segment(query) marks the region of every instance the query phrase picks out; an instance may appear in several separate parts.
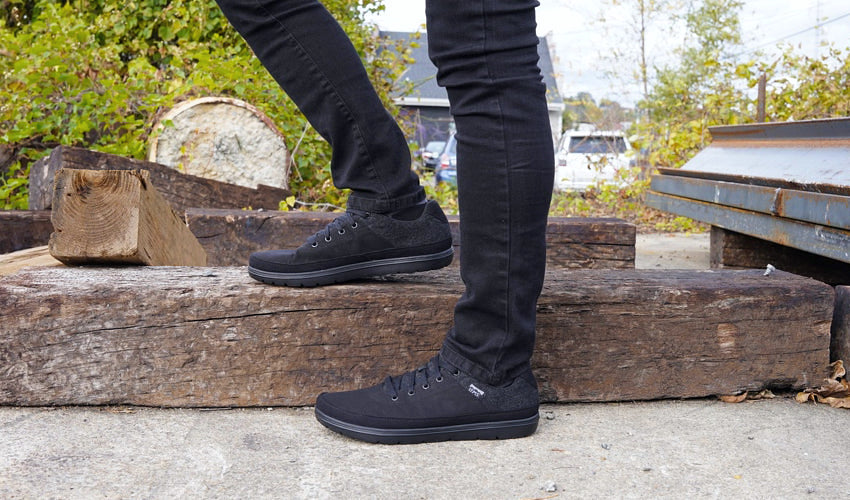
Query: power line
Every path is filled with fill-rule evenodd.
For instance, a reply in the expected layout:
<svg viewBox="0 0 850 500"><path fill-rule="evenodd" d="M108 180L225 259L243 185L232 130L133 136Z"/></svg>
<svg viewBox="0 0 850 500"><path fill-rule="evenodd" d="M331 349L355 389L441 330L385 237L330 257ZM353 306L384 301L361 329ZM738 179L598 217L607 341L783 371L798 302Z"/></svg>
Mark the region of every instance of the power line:
<svg viewBox="0 0 850 500"><path fill-rule="evenodd" d="M736 57L745 54L751 53L757 50L765 47L774 45L787 39L792 38L810 31L819 29L826 25L833 23L845 18L850 17L850 12L849 12L829 20L804 29L789 35L786 35L773 41L762 44L737 54L732 57Z"/></svg>

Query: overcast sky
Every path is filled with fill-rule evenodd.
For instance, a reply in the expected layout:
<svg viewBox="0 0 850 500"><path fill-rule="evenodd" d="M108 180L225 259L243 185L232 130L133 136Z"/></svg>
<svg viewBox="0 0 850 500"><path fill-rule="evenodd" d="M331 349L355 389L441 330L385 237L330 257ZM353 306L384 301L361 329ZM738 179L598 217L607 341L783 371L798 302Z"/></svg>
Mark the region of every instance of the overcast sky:
<svg viewBox="0 0 850 500"><path fill-rule="evenodd" d="M582 91L589 92L596 98L609 97L631 105L638 94L638 87L606 78L604 72L612 66L604 57L623 43L623 33L627 26L630 14L624 10L614 10L604 13L606 21L602 23L599 2L570 0L540 0L541 6L537 9L538 35L548 35L553 49L562 94L570 96ZM744 0L741 19L745 51L759 49L771 53L781 41L793 44L809 54L817 54L819 42L833 42L841 48L850 47L850 0ZM424 0L385 0L386 11L374 20L382 30L397 31L415 31L425 23ZM671 26L657 25L652 27L648 51L656 64L663 64L670 49L679 43L682 34L670 33Z"/></svg>

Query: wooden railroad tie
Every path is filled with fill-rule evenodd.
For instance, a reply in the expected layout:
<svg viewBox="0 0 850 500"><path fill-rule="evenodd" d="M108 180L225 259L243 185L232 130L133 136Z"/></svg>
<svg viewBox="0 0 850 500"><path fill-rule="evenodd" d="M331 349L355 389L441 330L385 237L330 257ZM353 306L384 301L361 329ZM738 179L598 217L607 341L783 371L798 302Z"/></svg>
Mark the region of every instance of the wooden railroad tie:
<svg viewBox="0 0 850 500"><path fill-rule="evenodd" d="M310 236L323 228L340 214L324 212L299 212L190 208L185 211L185 218L189 228L205 249L208 257L207 264L211 266L240 266L246 264L250 253L261 250L298 247ZM623 220L611 218L549 217L547 231L547 267L552 269L634 269L635 251L635 226ZM50 211L0 211L0 234L6 234L7 252L46 244L53 229L50 223ZM461 251L458 216L448 216L454 239L455 257L452 265L458 265Z"/></svg>
<svg viewBox="0 0 850 500"><path fill-rule="evenodd" d="M189 227L205 249L209 257L209 265L216 266L246 265L250 252L280 248L297 248L309 237L329 224L339 213L315 212L258 211L192 208L186 211L186 217ZM580 218L550 217L547 226L547 267L551 269L634 269L636 226L623 220L612 218ZM458 265L462 251L459 230L459 217L448 216L453 235L455 254L453 265Z"/></svg>
<svg viewBox="0 0 850 500"><path fill-rule="evenodd" d="M831 342L831 361L843 360L845 367L850 367L850 286L839 286L835 288L836 295Z"/></svg>
<svg viewBox="0 0 850 500"><path fill-rule="evenodd" d="M452 309L463 288L456 269L307 289L267 286L250 279L243 267L152 267L84 268L57 267L25 270L0 279L0 310L5 311L0 328L0 405L75 405L130 404L173 407L292 406L313 404L317 393L363 387L421 364L436 352L452 319ZM769 388L797 389L819 382L828 363L834 288L817 281L777 271L766 277L762 271L560 270L548 272L538 307L537 341L532 362L544 402L619 401L698 397Z"/></svg>

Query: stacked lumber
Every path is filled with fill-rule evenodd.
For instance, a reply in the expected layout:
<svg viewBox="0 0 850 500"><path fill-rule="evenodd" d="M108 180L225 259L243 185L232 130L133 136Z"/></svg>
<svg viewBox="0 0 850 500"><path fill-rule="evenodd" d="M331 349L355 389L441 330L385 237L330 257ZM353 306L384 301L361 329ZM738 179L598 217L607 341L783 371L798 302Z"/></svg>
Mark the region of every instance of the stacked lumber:
<svg viewBox="0 0 850 500"><path fill-rule="evenodd" d="M296 246L330 222L336 214L241 210L247 207L274 207L288 193L270 188L249 189L187 176L160 165L71 148L59 148L34 171L34 209L52 208L51 254L67 263L145 264L150 267L21 268L21 257L0 263L0 367L0 404L26 405L107 404L202 407L309 405L318 393L361 387L424 362L437 350L452 320L453 305L464 289L456 269L374 279L330 287L299 289L259 285L240 267L197 267L242 265L252 251ZM538 306L538 338L533 363L544 402L641 400L708 396L769 388L800 389L818 380L831 357L850 355L850 291L780 271L767 275L760 271L634 271L635 226L616 219L553 219L547 229L549 271ZM27 254L47 265L56 263L40 248ZM457 218L451 218L456 253L461 253ZM42 195L51 184L49 202Z"/></svg>
<svg viewBox="0 0 850 500"><path fill-rule="evenodd" d="M52 228L47 220L47 210L54 205L55 179L61 170L147 171L150 182L172 208L185 217L187 223L206 251L209 265L218 266L244 265L251 252L279 248L294 248L327 225L339 214L326 213L280 212L276 210L279 201L289 195L289 191L263 186L251 189L184 174L166 166L83 149L64 147L57 147L48 157L32 166L30 174L30 211L10 212L5 219L0 216L0 231L31 226L30 221L39 218L42 222L38 228L33 228L31 246L46 244ZM619 219L575 218L551 218L547 230L548 266L552 268L581 269L626 269L634 267L635 226ZM460 262L459 222L457 217L450 217L456 254L454 266ZM27 247L19 245L9 251ZM259 210L244 210L253 207Z"/></svg>
<svg viewBox="0 0 850 500"><path fill-rule="evenodd" d="M310 405L318 393L364 386L422 363L435 353L451 321L453 305L463 288L456 271L448 270L328 287L305 289L263 286L248 277L243 268L170 267L70 268L29 269L0 280L0 308L5 314L0 329L0 403L17 405L126 404L161 406L227 406ZM559 270L548 273L538 308L538 338L533 364L545 401L605 401L697 397L768 388L798 389L818 380L828 361L833 301L833 287L810 279L779 272L766 276L760 271L711 271Z"/></svg>
<svg viewBox="0 0 850 500"><path fill-rule="evenodd" d="M339 214L323 212L293 212L223 209L190 208L185 211L185 220L189 228L207 253L207 266L244 266L250 253L261 250L298 247L310 236L322 229ZM547 264L548 268L573 269L634 269L636 226L623 220L611 218L574 218L554 217L549 219L547 230ZM49 221L50 211L10 211L5 220L9 222L8 226L0 216L0 233L6 227L26 227L26 223L36 214L44 220L47 229L41 231L31 246L47 244L53 228ZM459 220L457 216L448 216L454 240L455 258L452 265L459 266L461 247L459 233Z"/></svg>

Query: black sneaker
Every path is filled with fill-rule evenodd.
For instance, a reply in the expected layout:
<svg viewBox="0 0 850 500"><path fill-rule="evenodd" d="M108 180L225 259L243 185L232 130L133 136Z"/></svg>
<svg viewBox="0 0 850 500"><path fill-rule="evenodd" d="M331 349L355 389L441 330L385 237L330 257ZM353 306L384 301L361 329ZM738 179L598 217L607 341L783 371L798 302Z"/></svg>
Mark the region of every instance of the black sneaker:
<svg viewBox="0 0 850 500"><path fill-rule="evenodd" d="M320 394L316 402L315 415L320 423L332 430L353 438L369 442L389 444L404 444L452 440L505 439L524 437L533 434L537 428L539 399L537 385L530 369L507 385L492 386L478 381L446 364L437 356L421 368L398 377L388 377L382 384L369 388L345 392Z"/></svg>
<svg viewBox="0 0 850 500"><path fill-rule="evenodd" d="M442 268L450 264L453 258L452 239L448 221L436 201L427 201L419 218L411 220L400 220L387 215L350 210L336 219L320 232L309 238L305 244L294 250L272 250L253 253L250 257L248 272L253 278L269 284L293 286L316 286L387 274L418 272Z"/></svg>

